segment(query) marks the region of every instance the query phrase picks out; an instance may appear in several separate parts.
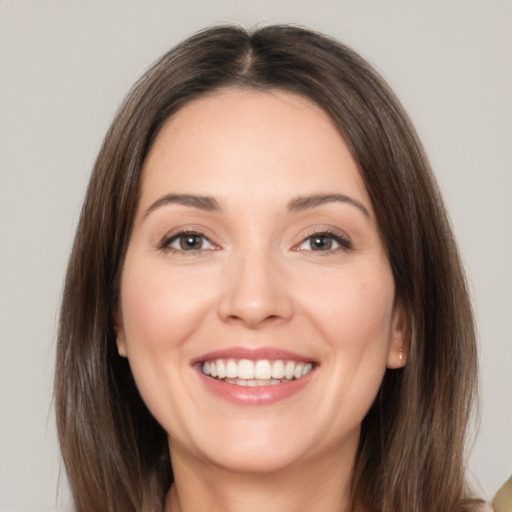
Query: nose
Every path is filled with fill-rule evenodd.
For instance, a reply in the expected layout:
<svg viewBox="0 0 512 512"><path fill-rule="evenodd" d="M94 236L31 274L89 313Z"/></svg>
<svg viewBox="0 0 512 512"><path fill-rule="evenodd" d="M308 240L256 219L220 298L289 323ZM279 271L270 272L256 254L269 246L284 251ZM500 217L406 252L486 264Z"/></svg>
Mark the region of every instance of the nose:
<svg viewBox="0 0 512 512"><path fill-rule="evenodd" d="M277 325L288 322L293 317L294 307L290 287L283 270L271 256L259 253L240 258L229 265L228 276L223 287L221 299L219 305L219 315L224 322L235 324L239 324L251 329L258 329L268 324Z"/></svg>

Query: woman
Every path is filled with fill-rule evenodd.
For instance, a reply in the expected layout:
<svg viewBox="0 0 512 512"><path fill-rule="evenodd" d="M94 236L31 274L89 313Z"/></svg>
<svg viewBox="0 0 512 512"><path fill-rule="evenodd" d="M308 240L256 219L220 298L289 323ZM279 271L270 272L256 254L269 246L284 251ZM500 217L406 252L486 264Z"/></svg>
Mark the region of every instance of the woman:
<svg viewBox="0 0 512 512"><path fill-rule="evenodd" d="M250 32L234 27L217 27L197 34L163 56L134 87L109 130L93 171L70 259L61 313L56 378L56 410L62 451L77 510L112 511L264 510L379 511L435 511L476 510L464 482L463 444L475 387L476 353L473 320L462 267L439 193L413 128L394 95L365 61L338 42L301 28L273 26Z"/></svg>

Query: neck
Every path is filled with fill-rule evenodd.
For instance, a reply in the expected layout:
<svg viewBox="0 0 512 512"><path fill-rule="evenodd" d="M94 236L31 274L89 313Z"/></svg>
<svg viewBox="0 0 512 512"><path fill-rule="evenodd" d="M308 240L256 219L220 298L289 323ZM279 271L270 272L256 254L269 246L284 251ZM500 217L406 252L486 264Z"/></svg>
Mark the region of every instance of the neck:
<svg viewBox="0 0 512 512"><path fill-rule="evenodd" d="M261 512L295 512L301 510L312 512L346 512L350 510L348 490L351 472L355 457L355 452L345 453L341 450L332 450L316 460L307 460L270 473L243 473L229 470L195 459L175 448L172 452L173 471L175 480L167 496L165 512L195 512L199 511L220 512Z"/></svg>

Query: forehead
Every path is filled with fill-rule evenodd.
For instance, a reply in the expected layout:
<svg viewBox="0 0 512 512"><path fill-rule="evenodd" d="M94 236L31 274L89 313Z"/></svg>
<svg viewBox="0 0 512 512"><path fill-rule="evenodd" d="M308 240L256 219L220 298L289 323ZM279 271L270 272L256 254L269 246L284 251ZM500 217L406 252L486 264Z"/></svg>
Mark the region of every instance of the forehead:
<svg viewBox="0 0 512 512"><path fill-rule="evenodd" d="M269 200L278 193L292 195L335 192L355 195L370 207L370 202L358 169L347 146L328 114L311 100L297 94L275 90L263 91L240 89L229 89L196 99L187 104L168 120L160 131L144 163L142 181L142 198L165 192L203 193L220 197L227 194L246 197L259 195L261 200Z"/></svg>

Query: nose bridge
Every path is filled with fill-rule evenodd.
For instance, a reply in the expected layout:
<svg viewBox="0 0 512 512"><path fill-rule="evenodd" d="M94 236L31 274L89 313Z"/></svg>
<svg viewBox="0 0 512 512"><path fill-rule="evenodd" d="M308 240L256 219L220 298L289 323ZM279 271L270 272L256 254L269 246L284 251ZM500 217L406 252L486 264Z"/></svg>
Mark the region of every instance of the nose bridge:
<svg viewBox="0 0 512 512"><path fill-rule="evenodd" d="M262 323L271 322L283 322L289 319L293 312L293 303L284 277L284 273L278 257L270 248L259 245L257 248L247 249L234 253L228 269L228 276L219 307L219 312L223 320L242 323L251 328L258 328Z"/></svg>

